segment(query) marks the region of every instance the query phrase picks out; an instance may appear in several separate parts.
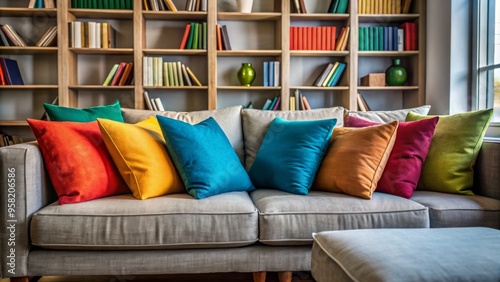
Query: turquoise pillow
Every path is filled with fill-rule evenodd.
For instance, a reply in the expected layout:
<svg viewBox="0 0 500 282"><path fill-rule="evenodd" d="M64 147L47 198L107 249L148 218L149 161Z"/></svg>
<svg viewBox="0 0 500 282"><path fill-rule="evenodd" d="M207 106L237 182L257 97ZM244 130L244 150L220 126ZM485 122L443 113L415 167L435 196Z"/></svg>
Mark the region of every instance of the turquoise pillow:
<svg viewBox="0 0 500 282"><path fill-rule="evenodd" d="M261 146L258 151L254 162L249 170L249 176L255 186L265 188L272 188L296 194L307 194L314 180L317 171L326 152L327 146L337 119L310 120L300 121L290 121L277 117L272 121L265 135Z"/></svg>
<svg viewBox="0 0 500 282"><path fill-rule="evenodd" d="M248 175L226 136L216 121L211 117L199 123L194 125L181 121L157 115L157 118L166 141L168 150L179 173L188 193L197 199L202 199L211 196L227 192L236 191L250 191L255 189Z"/></svg>
<svg viewBox="0 0 500 282"><path fill-rule="evenodd" d="M124 122L119 101L117 99L114 104L101 106L96 106L83 109L66 107L45 103L43 105L51 121L63 121L84 122L88 122L95 121L99 118L109 119L115 121Z"/></svg>

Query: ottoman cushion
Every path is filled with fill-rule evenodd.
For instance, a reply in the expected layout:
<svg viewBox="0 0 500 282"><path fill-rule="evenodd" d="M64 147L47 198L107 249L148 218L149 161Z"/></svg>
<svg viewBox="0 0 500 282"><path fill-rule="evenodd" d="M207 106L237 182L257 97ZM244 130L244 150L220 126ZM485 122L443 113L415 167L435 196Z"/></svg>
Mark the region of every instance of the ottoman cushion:
<svg viewBox="0 0 500 282"><path fill-rule="evenodd" d="M313 276L317 282L333 281L483 281L498 281L500 274L500 231L495 229L479 227L466 228L406 229L377 229L333 231L315 234L312 255L311 270Z"/></svg>

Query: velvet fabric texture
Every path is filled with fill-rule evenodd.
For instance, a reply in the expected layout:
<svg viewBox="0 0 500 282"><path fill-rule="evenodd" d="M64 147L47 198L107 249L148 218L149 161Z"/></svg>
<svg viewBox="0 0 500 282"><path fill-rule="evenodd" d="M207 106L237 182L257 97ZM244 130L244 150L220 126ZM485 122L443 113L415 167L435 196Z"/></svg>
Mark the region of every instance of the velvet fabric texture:
<svg viewBox="0 0 500 282"><path fill-rule="evenodd" d="M188 193L197 199L201 199L215 195L233 191L248 191L255 190L248 175L226 136L214 118L210 117L194 125L181 121L157 115L157 118L166 141L168 150L174 162Z"/></svg>
<svg viewBox="0 0 500 282"><path fill-rule="evenodd" d="M474 167L479 151L481 147L483 138L493 115L493 109L475 111L446 116L440 116L429 151L426 161L423 165L422 172L417 189L424 190L472 195ZM406 121L412 121L432 118L429 116L423 116L410 112L407 117Z"/></svg>
<svg viewBox="0 0 500 282"><path fill-rule="evenodd" d="M377 186L377 184L381 177L394 144L398 126L398 120L390 123L381 125L363 128L335 128L325 156L321 164L315 179L312 189L325 191L342 193L367 199L370 199Z"/></svg>
<svg viewBox="0 0 500 282"><path fill-rule="evenodd" d="M121 122L124 122L121 112L120 102L117 99L113 104L100 106L96 106L83 109L65 107L51 104L45 102L43 105L51 121L63 121L86 122L94 121L98 118L103 118Z"/></svg>
<svg viewBox="0 0 500 282"><path fill-rule="evenodd" d="M398 128L394 145L381 178L377 185L376 191L387 193L410 199L417 186L423 164L427 156L432 139L439 117L433 118L411 122L400 122ZM345 127L364 127L380 124L352 116L345 116Z"/></svg>
<svg viewBox="0 0 500 282"><path fill-rule="evenodd" d="M309 120L297 121L290 121L276 117L269 126L261 146L258 151L255 160L249 170L249 175L255 186L262 188L270 188L277 189L291 193L304 195L308 193L325 152L334 127L337 121L336 119Z"/></svg>
<svg viewBox="0 0 500 282"><path fill-rule="evenodd" d="M133 193L134 197L138 199L146 199L167 194L187 192L168 152L158 121L153 116L136 124L128 124L105 119L98 119L99 126L105 143L121 175Z"/></svg>
<svg viewBox="0 0 500 282"><path fill-rule="evenodd" d="M59 197L59 204L77 203L108 196L130 192L119 173L104 143L97 121L85 123L73 122L53 122L27 119L40 147L49 176L56 192Z"/></svg>

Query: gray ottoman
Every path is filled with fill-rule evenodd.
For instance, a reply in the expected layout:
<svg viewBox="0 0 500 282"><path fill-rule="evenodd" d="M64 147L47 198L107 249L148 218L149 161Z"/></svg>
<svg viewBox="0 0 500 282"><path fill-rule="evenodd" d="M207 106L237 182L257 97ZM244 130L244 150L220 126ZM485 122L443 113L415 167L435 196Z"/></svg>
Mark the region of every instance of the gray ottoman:
<svg viewBox="0 0 500 282"><path fill-rule="evenodd" d="M336 281L443 281L500 281L500 230L478 227L468 228L401 229L373 229L334 231L325 232L314 234L314 243L312 248L311 271L314 278L317 282Z"/></svg>

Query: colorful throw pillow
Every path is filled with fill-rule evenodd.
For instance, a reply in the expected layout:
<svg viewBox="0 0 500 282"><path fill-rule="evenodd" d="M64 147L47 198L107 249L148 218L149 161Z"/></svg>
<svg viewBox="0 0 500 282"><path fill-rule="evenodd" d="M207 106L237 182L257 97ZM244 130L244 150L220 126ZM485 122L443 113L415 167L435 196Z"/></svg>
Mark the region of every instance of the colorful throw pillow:
<svg viewBox="0 0 500 282"><path fill-rule="evenodd" d="M43 105L51 121L63 121L86 122L94 121L98 118L103 118L121 122L124 122L121 112L120 102L117 99L113 104L109 105L89 107L84 109L72 108L54 105L53 104L45 103Z"/></svg>
<svg viewBox="0 0 500 282"><path fill-rule="evenodd" d="M250 177L255 186L263 188L271 188L302 195L307 194L314 180L315 175L326 151L326 148L337 120L333 119L290 121L278 117L273 120L269 126L253 163L248 172Z"/></svg>
<svg viewBox="0 0 500 282"><path fill-rule="evenodd" d="M398 125L398 120L390 123L381 125L363 128L335 128L325 156L321 164L315 179L312 189L333 192L343 193L354 196L370 199L383 172L394 144Z"/></svg>
<svg viewBox="0 0 500 282"><path fill-rule="evenodd" d="M485 133L492 118L493 109L482 110L446 116L440 116L429 151L427 158L423 165L422 172L417 189L470 195L474 195L471 189L473 185L473 168L477 158L482 142ZM423 116L413 113L409 113L407 117L407 121L412 121L430 118L429 116Z"/></svg>
<svg viewBox="0 0 500 282"><path fill-rule="evenodd" d="M181 193L186 192L183 184L172 160L168 152L158 121L153 116L136 124L128 124L105 119L98 119L99 124L104 141L121 175L133 193L134 197L138 199L145 199L173 193Z"/></svg>
<svg viewBox="0 0 500 282"><path fill-rule="evenodd" d="M119 173L103 141L97 121L87 123L69 122L53 122L27 119L40 147L49 176L59 197L59 204L77 203L108 196L130 192Z"/></svg>
<svg viewBox="0 0 500 282"><path fill-rule="evenodd" d="M411 198L415 189L416 189L421 172L422 166L427 156L432 139L439 117L432 118L413 122L400 122L398 128L394 145L381 178L377 185L376 191L387 193L407 198ZM380 124L351 116L345 116L345 127L366 127Z"/></svg>
<svg viewBox="0 0 500 282"><path fill-rule="evenodd" d="M181 121L157 115L157 118L166 141L168 150L174 162L188 193L197 199L202 199L211 196L232 191L250 191L254 189L252 184L235 151L232 147L228 139L214 118L210 117L194 125Z"/></svg>

